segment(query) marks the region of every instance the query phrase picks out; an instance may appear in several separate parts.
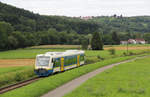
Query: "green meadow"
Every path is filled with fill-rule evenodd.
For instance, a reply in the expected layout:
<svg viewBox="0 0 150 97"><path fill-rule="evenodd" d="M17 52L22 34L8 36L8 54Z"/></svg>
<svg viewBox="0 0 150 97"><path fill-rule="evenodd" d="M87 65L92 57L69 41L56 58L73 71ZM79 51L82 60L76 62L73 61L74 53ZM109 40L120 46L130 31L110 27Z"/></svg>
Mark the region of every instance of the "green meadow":
<svg viewBox="0 0 150 97"><path fill-rule="evenodd" d="M0 87L1 87L12 84L13 83L19 82L23 80L28 79L37 75L34 74L34 66L30 66L32 65L28 66L24 66L8 67L1 67L0 70ZM41 49L31 49L27 48L25 49L21 49L6 51L0 52L0 59L26 59L35 58L37 54L39 54L52 51L64 51L67 49L45 49L47 48ZM86 56L85 59L86 64L90 64L98 62L102 62L102 61L114 58L126 56L123 53L127 51L123 50L116 50L116 53L113 55L112 56L108 50L98 51L86 50L85 53ZM132 52L131 55L138 55L146 53L148 53L148 51L146 50L131 50L128 52Z"/></svg>
<svg viewBox="0 0 150 97"><path fill-rule="evenodd" d="M134 55L136 56L131 56L119 57L106 60L92 64L85 65L71 70L65 71L65 72L50 76L46 78L44 78L40 80L28 85L11 91L0 95L0 97L39 97L44 94L53 89L58 88L56 87L60 86L65 83L71 81L71 80L76 78L87 73L92 71L98 68L111 64L125 60L134 58L138 56L139 55ZM145 53L144 55L146 55ZM78 97L77 95L76 97ZM84 97L83 95L82 97Z"/></svg>
<svg viewBox="0 0 150 97"><path fill-rule="evenodd" d="M139 59L132 62L122 64L111 69L104 71L106 72L101 73L94 77L90 79L80 86L70 93L63 97L150 97L150 76L150 69L149 71L150 65L150 57L147 58L143 59Z"/></svg>
<svg viewBox="0 0 150 97"><path fill-rule="evenodd" d="M49 78L53 78L54 76L54 80L51 80L53 84L55 82L57 83L53 85L48 88L42 92L38 92L42 94L38 94L39 95L41 95L47 92L48 91L53 89L73 79L86 73L101 67L113 63L122 61L127 59L137 57L135 56L146 55L150 53L150 51L148 50L129 50L129 51L128 55L124 54L125 53L128 51L124 50L115 50L115 54L112 55L108 50L98 51L86 50L85 52L86 58L85 56L86 65L82 66L83 67L76 68L72 70L66 71L66 72L51 76L45 79L44 84L47 80L48 82L45 84L48 85L49 83L50 82ZM0 67L0 87L2 87L15 83L31 78L36 76L34 73L34 66L30 66L25 66L7 67ZM39 49L24 48L26 49L22 49L12 50L0 52L0 59L35 59L36 55L39 54L47 52L56 51L64 51L68 49L64 48L66 49L53 49L45 48ZM64 79L65 80L58 78L62 76L64 76L61 78L68 76L68 77ZM79 70L80 72L74 75L74 73L75 72ZM57 79L63 80L62 82L57 81ZM35 97L36 94L32 94L35 95L30 97ZM73 76L69 75L67 74L71 74L75 76ZM73 73L66 73L68 72L73 72ZM37 91L42 91L38 88L39 90ZM32 87L31 89L28 90L32 90ZM43 83L42 80L41 83ZM40 83L39 81L38 85ZM45 86L40 86L43 87ZM55 77L56 75L56 79ZM21 95L20 93L19 95ZM80 69L81 68L83 69Z"/></svg>
<svg viewBox="0 0 150 97"><path fill-rule="evenodd" d="M43 49L32 49L26 48L24 49L20 49L14 50L4 51L0 52L0 59L31 59L35 58L37 54L41 54L46 52L57 51L64 51L68 49L45 49L47 48ZM98 51L87 50L85 51L86 57L97 57L98 55L105 58L110 57L110 55L109 53L108 50ZM123 54L123 52L128 52L125 50L116 50L116 54L115 55L111 55L112 56L119 56ZM137 53L141 53L146 51L150 51L150 50L129 50L129 54L130 52Z"/></svg>

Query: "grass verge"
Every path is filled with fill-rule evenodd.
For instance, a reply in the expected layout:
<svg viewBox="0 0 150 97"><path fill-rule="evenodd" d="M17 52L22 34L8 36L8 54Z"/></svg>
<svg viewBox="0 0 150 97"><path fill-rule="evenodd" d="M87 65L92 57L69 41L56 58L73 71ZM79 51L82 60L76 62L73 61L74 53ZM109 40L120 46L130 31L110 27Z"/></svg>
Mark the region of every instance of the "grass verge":
<svg viewBox="0 0 150 97"><path fill-rule="evenodd" d="M135 56L125 56L127 57L122 57L116 58L105 60L101 62L93 63L95 64L90 64L82 66L81 67L66 71L67 72L56 74L58 75L54 75L40 80L28 85L21 88L19 88L15 90L5 93L1 95L0 96L1 97L39 97L44 94L53 89L54 89L59 86L69 81L82 75L92 71L96 69L110 64L115 63L129 59L137 57ZM146 55L145 53L144 55Z"/></svg>
<svg viewBox="0 0 150 97"><path fill-rule="evenodd" d="M33 69L34 71L33 66L25 66L23 67L14 67L0 68L1 72L0 70L0 87L8 86L8 85L16 83L21 81L26 80L32 77L36 76L33 71Z"/></svg>
<svg viewBox="0 0 150 97"><path fill-rule="evenodd" d="M149 88L150 82L149 84L150 79L149 74L150 76L150 69L149 71L150 65L150 61L149 59L150 57L142 59L140 59L136 60L132 62L122 64L111 69L107 70L102 73L101 73L90 79L80 86L70 93L64 96L65 97L150 97L150 86Z"/></svg>

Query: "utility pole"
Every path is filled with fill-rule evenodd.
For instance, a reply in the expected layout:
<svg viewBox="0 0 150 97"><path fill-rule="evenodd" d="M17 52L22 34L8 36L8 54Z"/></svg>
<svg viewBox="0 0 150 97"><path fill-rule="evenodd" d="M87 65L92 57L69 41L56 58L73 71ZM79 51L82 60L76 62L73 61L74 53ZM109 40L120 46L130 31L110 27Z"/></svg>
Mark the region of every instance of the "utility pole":
<svg viewBox="0 0 150 97"><path fill-rule="evenodd" d="M128 40L127 42L127 56L128 54Z"/></svg>

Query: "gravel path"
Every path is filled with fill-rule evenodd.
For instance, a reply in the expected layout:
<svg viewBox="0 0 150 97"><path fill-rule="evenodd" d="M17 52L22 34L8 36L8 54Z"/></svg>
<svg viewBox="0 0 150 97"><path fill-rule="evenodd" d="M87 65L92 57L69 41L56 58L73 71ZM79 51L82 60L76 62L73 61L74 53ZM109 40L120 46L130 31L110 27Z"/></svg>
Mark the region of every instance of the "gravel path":
<svg viewBox="0 0 150 97"><path fill-rule="evenodd" d="M61 97L65 95L65 94L70 92L79 86L83 83L90 78L91 78L100 73L104 71L120 64L121 64L133 61L137 59L139 59L144 58L149 56L145 56L143 57L139 57L129 60L128 60L121 62L117 63L102 67L96 70L81 76L63 85L53 90L42 96L40 97Z"/></svg>

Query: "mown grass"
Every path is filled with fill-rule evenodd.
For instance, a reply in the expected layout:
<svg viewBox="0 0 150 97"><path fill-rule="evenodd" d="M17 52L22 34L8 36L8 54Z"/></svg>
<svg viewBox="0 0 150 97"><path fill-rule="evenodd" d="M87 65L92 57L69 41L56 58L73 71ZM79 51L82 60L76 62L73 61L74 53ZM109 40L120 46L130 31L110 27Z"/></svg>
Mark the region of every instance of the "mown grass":
<svg viewBox="0 0 150 97"><path fill-rule="evenodd" d="M12 50L0 52L0 59L31 59L35 58L37 54L42 54L46 52L57 51L64 51L67 49L19 49L15 50ZM109 50L98 51L86 50L85 53L87 57L95 57L99 55L100 55L100 56L105 58L110 57L110 55L108 51ZM123 54L123 52L126 52L126 50L116 50L116 55L112 55L115 57L115 56L119 56ZM147 50L129 50L129 52L139 53Z"/></svg>
<svg viewBox="0 0 150 97"><path fill-rule="evenodd" d="M135 60L135 61L123 64L120 65L106 71L90 79L80 86L70 93L63 97L150 97L150 76L150 69L149 71L150 65L150 57L147 57L149 58Z"/></svg>
<svg viewBox="0 0 150 97"><path fill-rule="evenodd" d="M0 68L0 87L1 87L17 82L27 79L31 78L31 77L35 76L34 71L33 73L34 69L32 66L22 66L24 67L20 66L22 67L14 67ZM34 49L36 50L30 49L18 49L20 50L15 50L4 52L4 55L2 56L0 56L2 58L35 58L36 54L40 53L44 53L48 51L63 51L60 49ZM124 50L120 50L116 51L116 54L114 55L110 55L110 54L107 50L101 51L94 51L88 50L84 53L86 53L86 64L96 63L97 62L107 60L113 58L124 56L123 54ZM134 50L131 52L138 54L140 54L144 52L144 50ZM3 52L0 53L1 55Z"/></svg>
<svg viewBox="0 0 150 97"><path fill-rule="evenodd" d="M81 49L81 45L41 45L39 46L35 46L29 47L27 48L40 49L44 48L49 49ZM144 47L147 46L145 47L150 46L150 44L128 44L129 47ZM128 45L104 45L104 49L106 47L125 47Z"/></svg>
<svg viewBox="0 0 150 97"><path fill-rule="evenodd" d="M37 54L41 54L46 52L55 51L65 51L61 49L16 49L18 50L14 50L4 51L0 52L0 59L26 59L35 58Z"/></svg>
<svg viewBox="0 0 150 97"><path fill-rule="evenodd" d="M38 49L41 48L45 48L48 49L46 48L53 49L80 49L81 47L81 45L42 45L38 46L33 46L28 48Z"/></svg>
<svg viewBox="0 0 150 97"><path fill-rule="evenodd" d="M90 64L82 66L81 67L66 71L67 72L56 74L58 75L54 75L40 80L28 85L21 88L19 88L15 90L5 93L1 95L0 96L1 97L39 97L44 94L53 89L54 89L59 86L73 79L89 72L101 67L114 63L129 59L136 57L137 56L125 56L127 57L122 57L116 58L105 60L101 62L98 62L94 64ZM77 95L76 97L78 97Z"/></svg>

